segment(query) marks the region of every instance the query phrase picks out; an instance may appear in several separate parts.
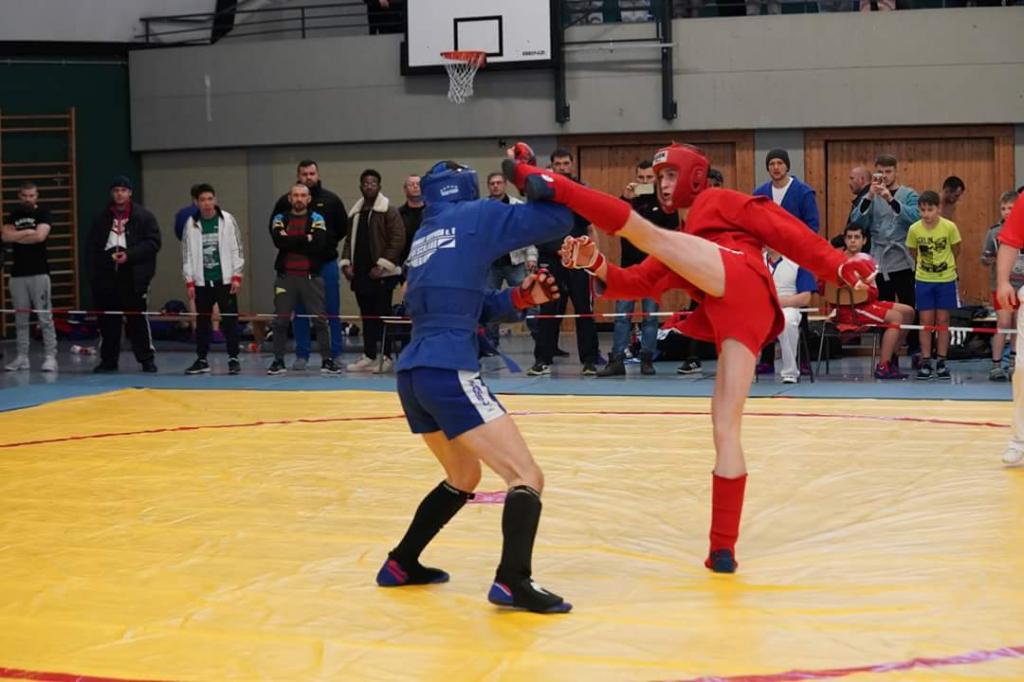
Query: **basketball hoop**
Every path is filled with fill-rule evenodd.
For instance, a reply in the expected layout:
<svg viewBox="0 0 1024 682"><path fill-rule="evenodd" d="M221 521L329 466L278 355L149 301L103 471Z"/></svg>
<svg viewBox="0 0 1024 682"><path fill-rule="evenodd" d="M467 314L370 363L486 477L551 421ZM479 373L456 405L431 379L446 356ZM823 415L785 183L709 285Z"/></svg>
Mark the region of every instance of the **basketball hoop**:
<svg viewBox="0 0 1024 682"><path fill-rule="evenodd" d="M486 53L482 51L447 51L441 53L446 71L449 75L450 83L448 98L452 103L461 104L473 95L473 82L476 71L486 63Z"/></svg>

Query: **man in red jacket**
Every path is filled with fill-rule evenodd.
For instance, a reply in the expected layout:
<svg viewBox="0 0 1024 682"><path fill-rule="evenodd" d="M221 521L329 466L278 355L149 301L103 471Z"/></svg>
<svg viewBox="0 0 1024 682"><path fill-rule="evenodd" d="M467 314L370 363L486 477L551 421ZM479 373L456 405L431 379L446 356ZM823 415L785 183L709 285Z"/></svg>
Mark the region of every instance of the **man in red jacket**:
<svg viewBox="0 0 1024 682"><path fill-rule="evenodd" d="M599 280L598 292L609 298L626 299L658 297L667 290L683 288L700 304L683 326L687 335L717 344L719 363L711 409L716 457L712 489L712 516L709 553L704 565L715 572L732 573L737 567L735 552L747 477L740 435L743 409L761 348L780 334L784 321L773 281L762 254L766 246L791 258L823 279L861 286L874 275L875 263L866 255L848 259L769 199L725 189L707 189L708 158L698 149L688 145L674 144L658 151L653 160L658 179L658 198L665 213L679 211L683 231L674 232L658 228L631 210L629 203L589 188L575 185L523 163L527 149L506 164L506 171L530 198L547 198L563 204L588 219L597 229L626 238L650 256L640 264L624 269L608 263L588 237L567 238L561 254L567 266L586 270Z"/></svg>
<svg viewBox="0 0 1024 682"><path fill-rule="evenodd" d="M1006 220L998 237L999 247L997 255L997 284L996 295L1000 306L1004 309L1016 309L1019 305L1019 293L1010 285L1010 275L1021 249L1024 245L1024 200L1018 200ZM1002 458L1003 463L1008 466L1024 466L1024 376L1019 372L1013 372L1013 432ZM1022 334L1024 330L1024 316L1017 314L1017 335L1015 345L1018 359L1024 357Z"/></svg>

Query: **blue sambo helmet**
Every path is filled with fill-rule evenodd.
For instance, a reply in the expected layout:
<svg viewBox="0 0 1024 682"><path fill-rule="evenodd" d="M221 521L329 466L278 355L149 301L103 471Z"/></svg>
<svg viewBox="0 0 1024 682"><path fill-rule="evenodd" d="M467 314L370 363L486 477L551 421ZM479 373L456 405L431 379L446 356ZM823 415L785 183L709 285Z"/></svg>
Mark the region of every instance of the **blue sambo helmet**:
<svg viewBox="0 0 1024 682"><path fill-rule="evenodd" d="M421 179L421 187L424 199L428 205L443 202L455 202L473 200L479 198L478 177L476 171L469 167L461 165L453 161L439 161Z"/></svg>

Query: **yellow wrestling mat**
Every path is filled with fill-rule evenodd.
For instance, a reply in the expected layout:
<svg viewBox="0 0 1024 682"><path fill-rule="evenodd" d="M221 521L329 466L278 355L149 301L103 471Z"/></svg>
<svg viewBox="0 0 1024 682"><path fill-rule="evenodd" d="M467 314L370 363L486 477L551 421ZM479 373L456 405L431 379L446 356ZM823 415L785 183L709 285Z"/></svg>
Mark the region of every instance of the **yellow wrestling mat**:
<svg viewBox="0 0 1024 682"><path fill-rule="evenodd" d="M897 401L750 400L744 436L751 472L735 576L713 575L704 569L712 456L708 399L504 396L546 474L545 504L534 564L538 580L576 605L571 615L547 616L499 611L485 600L500 549L500 505L493 495L466 507L428 548L423 561L452 572L450 584L384 590L373 579L388 550L398 541L421 497L441 479L440 469L401 418L397 396L388 393L130 390L0 414L0 678L50 680L662 680L725 679L767 682L843 677L853 680L1024 680L1024 469L1004 470L998 459L1008 435L1009 403ZM480 491L501 491L500 479L487 472Z"/></svg>

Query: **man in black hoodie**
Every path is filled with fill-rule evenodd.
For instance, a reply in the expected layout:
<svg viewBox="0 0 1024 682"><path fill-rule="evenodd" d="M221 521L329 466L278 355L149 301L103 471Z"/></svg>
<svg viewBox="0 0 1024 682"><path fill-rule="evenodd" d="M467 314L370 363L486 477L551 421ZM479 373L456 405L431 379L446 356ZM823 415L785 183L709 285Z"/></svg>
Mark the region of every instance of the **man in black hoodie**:
<svg viewBox="0 0 1024 682"><path fill-rule="evenodd" d="M297 167L297 181L308 187L312 198L308 210L319 214L323 217L327 232L320 273L324 288L324 311L327 316L331 334L331 357L337 361L342 355L344 338L339 317L340 313L340 277L338 263L338 244L346 237L348 221L345 205L339 196L323 187L321 182L317 162L308 159L300 161ZM296 358L292 369L305 370L311 351L309 318L297 316L293 323L293 331L296 348ZM287 213L292 208L288 192L279 198L272 212L272 216ZM297 315L304 315L307 311L300 303L295 310Z"/></svg>
<svg viewBox="0 0 1024 682"><path fill-rule="evenodd" d="M156 372L155 357L148 320L142 313L147 309L148 288L156 270L156 257L161 245L160 229L155 216L142 206L132 202L132 182L125 176L117 176L110 183L111 202L93 221L87 249L93 296L96 308L101 311L127 311L127 318L121 314L102 314L100 323L101 339L101 361L94 372L117 372L118 366L122 326L126 326L135 356L145 372Z"/></svg>

